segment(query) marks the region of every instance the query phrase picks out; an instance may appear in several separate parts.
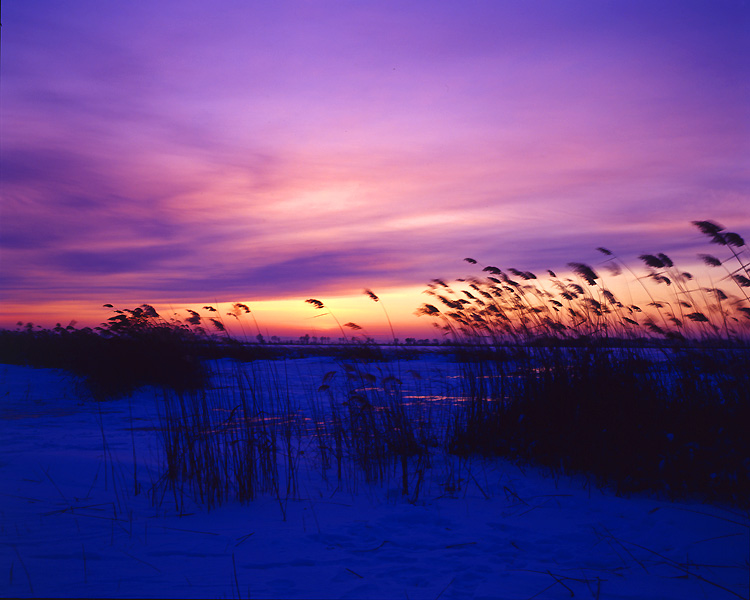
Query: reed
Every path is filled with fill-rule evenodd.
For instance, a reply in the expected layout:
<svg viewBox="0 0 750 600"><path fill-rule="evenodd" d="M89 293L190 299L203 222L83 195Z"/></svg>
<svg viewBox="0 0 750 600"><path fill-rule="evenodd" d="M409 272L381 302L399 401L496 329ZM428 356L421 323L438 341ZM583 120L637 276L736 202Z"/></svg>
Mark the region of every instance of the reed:
<svg viewBox="0 0 750 600"><path fill-rule="evenodd" d="M665 253L640 255L647 271L642 276L625 267L647 293L646 307L619 300L595 269L583 263L569 263L575 278L561 278L551 271L543 282L535 274L514 269L483 268L490 275L462 280L458 290L441 280L434 280L427 291L437 302L424 305L419 313L431 316L454 345L462 371L463 395L469 400L456 407L448 436L448 451L459 455L488 454L504 455L545 464L561 471L593 473L603 485L612 485L619 491L660 490L674 497L698 493L730 502L748 503L745 491L750 488L750 444L742 424L750 422L750 304L744 291L750 285L746 244L740 236L706 220L694 224L715 243L731 249L726 262L712 256L708 263L725 268L724 282L734 285L733 293L715 285L701 286L693 276L678 269ZM611 251L600 248L608 263L625 266Z"/></svg>
<svg viewBox="0 0 750 600"><path fill-rule="evenodd" d="M186 495L211 509L229 500L244 502L252 501L258 494L271 493L277 498L284 519L286 515L286 502L297 493L296 461L300 451L294 439L299 437L297 408L284 393L283 382L274 368L240 368L237 363L232 363L231 370L216 371L214 385L202 390L183 392L164 390L160 407L159 421L165 467L162 478L151 489L153 501L158 504L163 501L166 492L171 493L177 508L181 508Z"/></svg>
<svg viewBox="0 0 750 600"><path fill-rule="evenodd" d="M327 373L317 391L314 407L324 405L323 398L327 401L328 419L316 422L315 434L324 464L330 464L330 459L335 458L337 480L341 483L344 473L361 473L366 482L383 482L397 469L400 473L402 494L408 495L412 458L427 456L428 450L426 430L430 429L420 418L421 409L404 400L402 388L402 381L381 365L373 369L361 360L350 360L342 363L341 372L332 371ZM339 385L333 384L336 379L340 381ZM317 408L313 414L321 414Z"/></svg>
<svg viewBox="0 0 750 600"><path fill-rule="evenodd" d="M200 357L206 349L206 338L182 323L165 321L149 304L133 309L116 310L115 315L100 327L77 329L72 325L64 328L59 325L51 330L35 328L31 324L14 331L0 330L0 360L13 364L23 364L68 370L83 378L93 396L98 400L123 396L144 385L158 385L180 390L198 389L205 385L207 375Z"/></svg>

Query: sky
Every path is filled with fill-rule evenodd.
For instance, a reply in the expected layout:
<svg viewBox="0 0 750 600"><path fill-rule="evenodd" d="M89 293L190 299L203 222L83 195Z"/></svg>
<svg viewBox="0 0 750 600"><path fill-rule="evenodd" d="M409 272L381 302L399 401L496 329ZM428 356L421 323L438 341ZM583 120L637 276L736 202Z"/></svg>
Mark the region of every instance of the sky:
<svg viewBox="0 0 750 600"><path fill-rule="evenodd" d="M563 269L570 261L597 263L596 247L605 246L634 261L644 252L664 252L689 266L704 241L689 221L709 218L750 237L750 3L737 0L438 1L148 2L6 0L2 3L0 134L0 326L15 327L15 322L98 324L111 315L102 303L122 308L148 303L165 310L247 302L267 333L324 332L334 325L303 300L321 298L342 321L363 321L375 334L386 329L383 312L361 292L368 287L381 297L402 337L429 330L413 316L428 281L476 274L463 259L526 270Z"/></svg>

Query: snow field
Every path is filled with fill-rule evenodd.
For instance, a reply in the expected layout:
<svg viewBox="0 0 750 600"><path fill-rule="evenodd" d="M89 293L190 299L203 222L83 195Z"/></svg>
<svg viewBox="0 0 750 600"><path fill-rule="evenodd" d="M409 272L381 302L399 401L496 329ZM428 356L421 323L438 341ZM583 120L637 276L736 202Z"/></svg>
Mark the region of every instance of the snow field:
<svg viewBox="0 0 750 600"><path fill-rule="evenodd" d="M82 387L63 372L4 365L0 366L0 593L6 597L80 597L431 598L640 598L667 599L748 597L750 518L737 509L689 502L675 503L644 497L618 498L591 485L585 477L562 477L500 459L464 461L435 452L418 495L413 494L418 472L411 464L409 496L401 496L401 474L395 469L383 483L366 483L349 465L340 484L332 467L324 480L313 441L300 447L297 495L265 494L246 505L230 501L209 512L186 494L165 493L156 504L147 492L163 473L157 405L159 392L146 388L127 398L97 404L86 398ZM327 359L303 359L274 365L271 372L283 375L285 393L304 411L326 373L341 371L341 365ZM451 366L436 357L392 367L423 373L414 396L430 396L448 390Z"/></svg>

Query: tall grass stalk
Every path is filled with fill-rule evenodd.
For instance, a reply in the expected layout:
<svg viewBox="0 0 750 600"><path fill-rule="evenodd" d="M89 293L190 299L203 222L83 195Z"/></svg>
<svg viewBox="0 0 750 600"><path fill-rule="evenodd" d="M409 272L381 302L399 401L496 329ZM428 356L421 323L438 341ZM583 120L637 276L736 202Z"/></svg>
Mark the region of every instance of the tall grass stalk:
<svg viewBox="0 0 750 600"><path fill-rule="evenodd" d="M365 289L363 292L375 302L380 304L386 318L392 336L393 344L397 343L397 338L391 320L382 300L370 289Z"/></svg>

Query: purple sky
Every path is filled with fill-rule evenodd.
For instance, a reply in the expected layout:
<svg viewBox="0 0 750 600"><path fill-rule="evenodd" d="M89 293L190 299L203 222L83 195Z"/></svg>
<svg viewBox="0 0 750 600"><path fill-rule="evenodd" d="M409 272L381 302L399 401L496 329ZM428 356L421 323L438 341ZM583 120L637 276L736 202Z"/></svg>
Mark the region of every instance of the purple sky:
<svg viewBox="0 0 750 600"><path fill-rule="evenodd" d="M133 2L5 0L2 5L0 282L1 326L28 314L41 323L76 317L104 302L130 307L144 302L182 305L281 299L310 312L303 299L357 296L365 286L401 299L408 315L424 300L416 293L430 278L472 274L464 256L503 267L558 270L571 261L596 261L595 247L605 245L629 260L644 252L664 252L691 261L703 239L688 221L711 218L742 234L750 235L750 4L740 1L624 1L224 2Z"/></svg>

